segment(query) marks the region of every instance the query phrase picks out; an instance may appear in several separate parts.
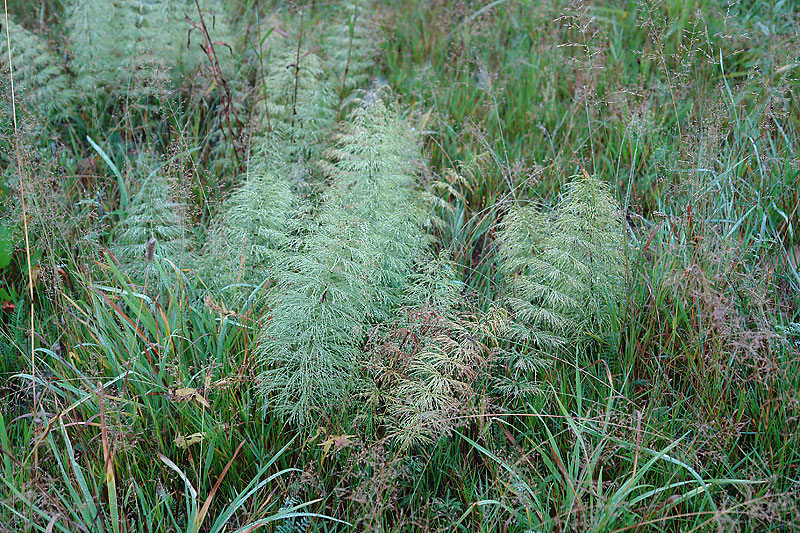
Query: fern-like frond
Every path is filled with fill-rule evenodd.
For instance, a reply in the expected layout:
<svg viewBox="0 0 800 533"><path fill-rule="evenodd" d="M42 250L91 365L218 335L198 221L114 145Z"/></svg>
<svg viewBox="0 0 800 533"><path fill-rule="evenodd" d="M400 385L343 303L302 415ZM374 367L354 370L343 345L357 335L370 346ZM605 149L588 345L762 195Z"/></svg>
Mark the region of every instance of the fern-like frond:
<svg viewBox="0 0 800 533"><path fill-rule="evenodd" d="M379 304L387 311L399 302L414 261L429 243L421 227L427 219L422 198L416 187L416 174L414 166L419 159L420 148L417 134L407 121L399 119L397 109L387 105L380 99L355 110L334 139L334 148L329 151L329 157L337 162L327 171L338 187L336 201L342 203L352 215L365 223L365 229L379 251L381 259L376 275L380 285Z"/></svg>
<svg viewBox="0 0 800 533"><path fill-rule="evenodd" d="M252 170L243 185L233 193L227 202L227 207L220 223L215 226L207 247L208 269L216 285L236 283L258 284L265 280L271 264L286 245L289 238L288 228L290 217L297 214L299 198L294 193L288 179L277 170L261 168Z"/></svg>
<svg viewBox="0 0 800 533"><path fill-rule="evenodd" d="M186 15L197 22L198 17L196 3L185 0L73 0L68 4L66 24L71 45L73 70L78 73L79 86L85 90L107 89L119 96L123 95L132 100L143 98L164 96L171 84L179 84L182 77L202 63L206 54L202 47L205 42L203 36L186 21ZM226 17L219 15L225 5L217 0L205 0L199 3L207 21L206 25L213 40L223 41L230 38L231 32Z"/></svg>
<svg viewBox="0 0 800 533"><path fill-rule="evenodd" d="M371 381L373 405L385 421L395 440L404 446L434 442L439 438L448 434L461 423L460 417L466 412L475 393L474 382L482 372L489 355L488 338L497 335L493 328L482 327L478 320L460 311L461 295L456 270L444 254L422 266L414 277L407 292L409 302L419 302L415 305L400 309L391 320L381 324L371 336L368 353L364 368Z"/></svg>
<svg viewBox="0 0 800 533"><path fill-rule="evenodd" d="M267 100L261 99L256 104L254 113L258 130L253 141L252 165L276 168L291 165L290 179L299 186L307 185L313 171L312 167L326 147L333 127L335 115L335 99L325 75L320 58L313 53L284 43L277 48L271 59L272 64L265 80Z"/></svg>
<svg viewBox="0 0 800 533"><path fill-rule="evenodd" d="M373 282L368 275L376 261L374 251L364 245L359 227L343 219L333 227L323 227L306 239L302 253L294 254L274 264L283 271L276 272L277 286L269 302L272 314L262 334L260 350L267 366L262 378L262 386L269 403L273 403L279 413L302 423L319 415L316 411L329 412L333 406L344 403L351 388L353 372L359 356L359 346L369 312Z"/></svg>
<svg viewBox="0 0 800 533"><path fill-rule="evenodd" d="M141 180L142 186L132 199L129 211L120 222L117 231L117 237L113 252L120 262L135 278L140 278L158 275L157 262L165 258L180 266L187 254L186 226L183 214L185 208L182 203L173 199L167 177L161 165L153 162L152 156L140 154L139 159L132 163L130 170Z"/></svg>
<svg viewBox="0 0 800 533"><path fill-rule="evenodd" d="M45 115L53 115L57 118L65 116L70 112L76 96L71 87L72 83L62 64L49 47L39 36L10 20L9 21L9 32L15 88L20 101L24 102L28 108L36 110ZM8 52L4 45L0 60L0 73L6 79L10 78ZM5 41L5 28L2 28L3 40Z"/></svg>
<svg viewBox="0 0 800 533"><path fill-rule="evenodd" d="M273 264L270 277L276 280L276 290L270 295L269 306L272 315L261 333L260 354L266 369L262 376L262 388L267 404L273 405L279 413L302 423L345 402L352 387L362 340L370 320L383 314L399 301L396 294L401 278L407 275L422 240L414 196L414 160L420 147L408 124L382 103L375 103L354 117L354 122L339 138L336 164L331 168L333 183L324 196L319 216L308 223L309 227L296 252L288 252Z"/></svg>
<svg viewBox="0 0 800 533"><path fill-rule="evenodd" d="M534 206L514 206L504 218L501 233L500 264L508 285L508 299L515 318L517 338L525 343L532 352L583 341L609 328L613 308L620 304L623 294L627 261L624 251L625 235L619 208L605 185L595 177L583 175L575 178L567 185L563 197L553 214L543 214ZM516 364L522 370L537 367L532 361L519 360Z"/></svg>
<svg viewBox="0 0 800 533"><path fill-rule="evenodd" d="M462 302L462 297L461 293L464 288L464 282L459 279L457 268L450 258L449 253L443 249L438 256L431 256L423 253L417 261L414 269L409 277L403 297L403 305L407 307L429 307L446 316Z"/></svg>
<svg viewBox="0 0 800 533"><path fill-rule="evenodd" d="M136 91L130 96L134 99L152 94L138 94L142 86L132 83L134 78L151 77L151 85L163 86L167 78L168 62L159 52L171 53L171 47L159 37L158 28L171 28L166 3L157 1L152 4L134 0L73 0L67 9L67 25L72 54L73 69L78 75L78 84L83 90L92 91L102 87L116 91L132 88Z"/></svg>

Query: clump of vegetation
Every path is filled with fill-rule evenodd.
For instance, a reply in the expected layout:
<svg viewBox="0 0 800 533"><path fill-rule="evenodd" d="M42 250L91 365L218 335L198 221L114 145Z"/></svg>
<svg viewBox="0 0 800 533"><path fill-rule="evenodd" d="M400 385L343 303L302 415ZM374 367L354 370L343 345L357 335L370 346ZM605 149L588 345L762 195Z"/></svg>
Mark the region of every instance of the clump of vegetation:
<svg viewBox="0 0 800 533"><path fill-rule="evenodd" d="M268 98L257 103L256 116L261 129L255 138L252 159L255 166L266 165L273 168L286 167L291 169L288 176L297 187L306 186L312 181L313 167L318 161L332 131L335 117L334 96L325 76L321 59L314 53L301 47L284 44L277 47L272 67L264 82Z"/></svg>
<svg viewBox="0 0 800 533"><path fill-rule="evenodd" d="M405 305L397 310L393 319L381 323L370 335L368 356L362 365L369 378L365 393L371 407L385 421L389 435L404 448L414 444L429 444L452 435L453 429L463 425L475 408L478 396L477 381L485 371L500 328L490 326L488 321L469 314L463 308L462 284L457 279L456 270L444 253L436 258L425 256L410 279L410 284L404 296Z"/></svg>
<svg viewBox="0 0 800 533"><path fill-rule="evenodd" d="M214 52L209 44L215 41L225 44L231 41L231 33L223 3L212 0L199 2L199 11L194 2L159 0L148 2L136 0L111 1L105 0L72 0L68 5L66 23L72 55L72 64L77 74L78 85L85 90L107 89L119 95L126 94L129 101L158 96L157 90L162 90L172 81L181 82L203 62L203 58ZM197 28L189 24L196 20ZM212 40L207 42L205 32Z"/></svg>
<svg viewBox="0 0 800 533"><path fill-rule="evenodd" d="M374 66L378 43L376 37L377 28L375 23L370 17L374 14L374 10L367 0L356 0L351 2L344 2L338 14L340 18L332 27L325 45L329 55L330 71L336 91L339 97L339 108L345 105L354 91L368 89L371 83L370 72Z"/></svg>
<svg viewBox="0 0 800 533"><path fill-rule="evenodd" d="M318 216L310 219L304 236L271 266L270 275L276 286L267 304L272 313L262 332L260 349L267 368L261 379L265 400L276 405L278 411L302 422L319 416L310 410L326 412L342 404L355 385L353 378L361 353L359 346L370 321L378 319L397 304L397 286L408 272L421 236L420 213L414 194L415 166L418 142L396 110L377 100L355 112L351 123L338 138L333 155L337 160L330 170L333 179L331 187L325 192Z"/></svg>
<svg viewBox="0 0 800 533"><path fill-rule="evenodd" d="M217 278L212 282L241 282L256 285L265 281L273 263L281 257L283 248L288 247L290 218L299 214L298 198L284 169L261 168L257 167L230 199L228 208L214 234L209 238L207 255L210 275Z"/></svg>
<svg viewBox="0 0 800 533"><path fill-rule="evenodd" d="M585 348L587 341L598 339L620 326L612 324L623 304L627 279L628 263L625 247L625 234L620 209L606 187L596 178L587 174L576 177L566 187L562 198L553 213L541 212L536 205L514 206L505 217L501 233L500 266L507 279L509 304L515 321L514 335L522 344L513 363L513 372L523 382L546 363L547 353L555 348Z"/></svg>

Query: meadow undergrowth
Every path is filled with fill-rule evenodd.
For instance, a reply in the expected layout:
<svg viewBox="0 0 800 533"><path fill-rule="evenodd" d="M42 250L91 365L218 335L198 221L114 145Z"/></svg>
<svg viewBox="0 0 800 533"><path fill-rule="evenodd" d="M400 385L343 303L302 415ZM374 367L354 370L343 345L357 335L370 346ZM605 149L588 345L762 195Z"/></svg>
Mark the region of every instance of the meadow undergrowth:
<svg viewBox="0 0 800 533"><path fill-rule="evenodd" d="M715 0L680 1L434 0L430 2L215 0L9 0L0 19L0 407L0 531L220 532L271 531L785 531L798 529L800 343L799 160L800 18L792 2Z"/></svg>

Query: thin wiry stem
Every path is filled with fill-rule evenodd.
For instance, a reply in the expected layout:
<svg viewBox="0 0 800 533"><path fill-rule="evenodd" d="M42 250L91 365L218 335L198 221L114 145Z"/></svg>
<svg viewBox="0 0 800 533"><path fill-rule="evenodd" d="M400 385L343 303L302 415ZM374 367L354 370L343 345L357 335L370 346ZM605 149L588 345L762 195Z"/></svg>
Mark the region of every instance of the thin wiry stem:
<svg viewBox="0 0 800 533"><path fill-rule="evenodd" d="M295 69L294 91L292 105L293 105L292 112L292 118L291 125L294 127L296 115L297 115L297 98L301 57L300 54L302 44L303 32L303 25L304 9L301 9L300 16L298 43L296 52Z"/></svg>
<svg viewBox="0 0 800 533"><path fill-rule="evenodd" d="M220 93L223 103L223 111L227 127L234 143L234 154L237 165L240 167L242 163L236 141L238 138L243 126L236 114L232 104L232 97L218 60L214 46L214 42L210 38L205 22L203 13L198 0L194 0L198 11L199 23L194 23L187 15L186 20L196 28L201 30L205 43L204 50L210 60L212 70L215 80L220 88ZM234 132L230 119L231 112L236 123L238 132Z"/></svg>
<svg viewBox="0 0 800 533"><path fill-rule="evenodd" d="M348 48L347 59L342 79L339 104L337 114L337 122L339 119L341 114L344 98L347 78L350 67L351 57L352 57L353 39L355 30L355 26L358 15L358 4L356 3L353 7L353 15L351 18L349 26L349 31Z"/></svg>
<svg viewBox="0 0 800 533"><path fill-rule="evenodd" d="M38 409L38 399L36 393L35 377L36 373L35 344L33 275L32 271L29 234L27 222L27 214L24 177L22 165L22 159L19 144L19 135L16 108L16 99L13 70L8 13L7 0L4 0L4 5L6 33L11 94L15 152L19 176L21 202L28 274L30 306L31 372L31 384L33 399L33 410L35 414ZM34 476L36 476L38 459L38 455L34 448Z"/></svg>
<svg viewBox="0 0 800 533"><path fill-rule="evenodd" d="M256 11L257 26L259 29L257 36L259 40L259 58L261 74L261 80L263 92L263 98L267 123L267 131L272 131L272 128L268 101L269 95L267 88L266 76L263 58L263 46L264 38L261 37L260 32L261 19L260 15L259 4L257 1L255 5Z"/></svg>

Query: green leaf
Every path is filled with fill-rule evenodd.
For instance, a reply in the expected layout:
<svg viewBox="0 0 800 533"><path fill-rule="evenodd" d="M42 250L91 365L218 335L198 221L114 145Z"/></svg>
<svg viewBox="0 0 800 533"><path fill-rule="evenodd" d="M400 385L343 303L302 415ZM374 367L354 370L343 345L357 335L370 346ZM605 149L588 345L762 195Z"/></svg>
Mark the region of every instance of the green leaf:
<svg viewBox="0 0 800 533"><path fill-rule="evenodd" d="M120 192L120 198L121 206L125 209L127 209L129 205L129 198L126 186L122 176L118 168L108 155L92 138L87 135L87 140L98 153L110 168L117 179Z"/></svg>
<svg viewBox="0 0 800 533"><path fill-rule="evenodd" d="M0 227L0 268L5 268L10 264L13 254L14 249L13 242L13 234L11 228L5 227Z"/></svg>

